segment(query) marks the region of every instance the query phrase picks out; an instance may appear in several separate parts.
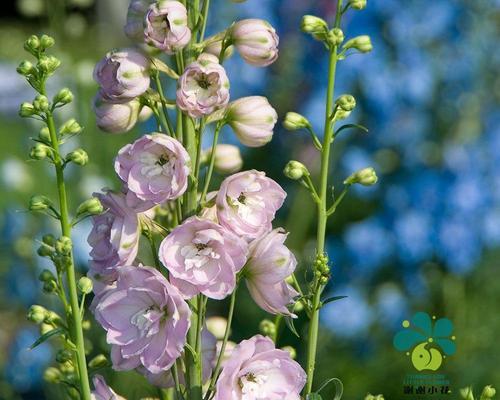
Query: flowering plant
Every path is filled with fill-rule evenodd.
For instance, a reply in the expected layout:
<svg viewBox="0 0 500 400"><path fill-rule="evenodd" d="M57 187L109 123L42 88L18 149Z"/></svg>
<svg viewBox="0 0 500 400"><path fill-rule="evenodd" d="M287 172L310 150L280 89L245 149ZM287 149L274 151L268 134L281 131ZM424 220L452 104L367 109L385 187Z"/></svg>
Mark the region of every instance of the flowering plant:
<svg viewBox="0 0 500 400"><path fill-rule="evenodd" d="M82 327L86 295L95 292L89 308L106 333L112 367L118 371L135 370L160 389L162 398L199 400L318 399L323 386L334 381L341 392L341 384L335 378L322 385L313 386L320 308L333 300L321 296L331 277L328 256L325 251L326 220L334 213L352 184L373 185L378 179L372 167L363 168L346 178L340 194L329 185L331 148L337 136L348 128L367 129L354 123L335 127L354 110L356 103L353 95L334 96L336 64L354 53L366 53L372 48L369 36L358 36L345 41L341 26L342 16L350 10L364 9L366 1L337 1L336 16L332 28L320 17L304 16L300 29L322 43L330 56L323 136L318 136L305 116L290 111L283 120L286 130L308 130L320 160L320 176L312 176L306 166L294 160L285 165L284 174L307 188L317 211L316 255L303 282L296 278L297 259L286 245L287 232L272 224L286 198L285 191L261 170L238 171L242 165L239 151L218 142L221 128L228 125L243 145L260 148L271 140L278 115L267 99L256 95L230 101L230 79L223 65L232 48L251 66L267 67L278 59L278 34L268 22L254 18L237 21L224 31L205 37L211 2L164 0L131 0L124 33L137 43L134 47L110 51L95 67L94 78L100 88L93 103L98 127L113 134L130 131L143 114L153 113L157 129L118 150L113 166L122 185L118 191L104 190L80 205L70 220L64 174L67 164L86 165L89 156L80 148L63 156L61 146L82 128L72 119L56 130L54 111L73 100L70 90L62 89L49 101L45 83L61 63L45 51L55 43L49 36L31 36L24 48L36 58L36 65L24 60L17 69L38 93L34 101L21 105L20 116L37 119L45 123L29 156L36 160L49 160L55 167L58 192L58 207L45 196L34 196L29 209L45 213L61 222L61 237L44 236L39 253L54 262L56 275L47 270L41 276L45 287L60 298L64 308L63 317L38 305L31 308L29 318L43 327L38 344L52 337L62 337L63 347L58 354L59 368L50 368L51 379L62 384L72 399L121 398L96 374L92 393L88 373L108 364L103 354L87 362ZM255 303L265 311L276 316L275 322L264 320L261 325L262 333L231 347L229 340L237 290L244 280ZM76 280L72 254L71 227L90 216L93 226L87 241L92 246L88 276ZM301 311L310 321L304 367L294 360L296 350L279 347L277 332L282 321L296 334L293 321ZM210 333L211 322L206 317L209 299L221 300L229 297L229 311L221 332ZM150 246L153 265L143 265L137 258L141 240ZM216 189L211 181L214 171L229 174ZM212 148L203 150L203 138L213 128Z"/></svg>

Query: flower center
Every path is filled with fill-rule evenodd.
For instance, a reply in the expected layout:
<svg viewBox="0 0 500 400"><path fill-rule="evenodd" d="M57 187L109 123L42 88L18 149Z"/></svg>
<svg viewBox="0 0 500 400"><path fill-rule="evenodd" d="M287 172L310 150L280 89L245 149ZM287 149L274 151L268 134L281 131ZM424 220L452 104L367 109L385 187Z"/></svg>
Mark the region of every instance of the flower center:
<svg viewBox="0 0 500 400"><path fill-rule="evenodd" d="M157 324L167 317L167 309L160 309L157 305L152 305L145 309L139 311L131 317L130 322L137 327L143 336L150 336L158 331Z"/></svg>
<svg viewBox="0 0 500 400"><path fill-rule="evenodd" d="M168 156L164 155L161 155L157 161L156 164L162 166L163 166L168 163L169 159Z"/></svg>
<svg viewBox="0 0 500 400"><path fill-rule="evenodd" d="M165 153L159 155L157 154L147 152L143 152L143 153L139 155L139 161L141 164L141 174L147 178L152 178L160 175L164 175L170 178L173 176L175 167L175 156L170 156L169 154Z"/></svg>
<svg viewBox="0 0 500 400"><path fill-rule="evenodd" d="M261 374L257 374L250 372L239 379L239 385L241 389L242 395L242 400L249 400L262 399L267 398L267 394L264 385L268 381L268 376Z"/></svg>
<svg viewBox="0 0 500 400"><path fill-rule="evenodd" d="M181 254L185 259L185 266L187 270L194 268L198 269L203 267L209 262L214 259L220 258L220 256L210 245L207 239L198 235L197 234L191 243L181 248Z"/></svg>
<svg viewBox="0 0 500 400"><path fill-rule="evenodd" d="M212 85L207 74L201 73L197 80L198 85L203 89L207 89Z"/></svg>

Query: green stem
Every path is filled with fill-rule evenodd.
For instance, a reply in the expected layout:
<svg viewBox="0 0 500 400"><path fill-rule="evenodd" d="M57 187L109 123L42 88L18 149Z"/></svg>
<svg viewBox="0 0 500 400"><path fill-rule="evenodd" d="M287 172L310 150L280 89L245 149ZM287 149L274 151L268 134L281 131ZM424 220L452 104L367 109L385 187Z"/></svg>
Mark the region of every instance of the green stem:
<svg viewBox="0 0 500 400"><path fill-rule="evenodd" d="M90 388L84 346L84 339L78 299L73 253L71 251L66 271L69 296L72 337L76 347L76 356L79 375L81 396L83 400L90 400ZM49 130L52 146L54 150L54 160L60 209L60 223L62 235L67 237L71 237L71 226L69 216L67 196L65 186L63 166L64 163L60 155L59 146L53 115L47 112L47 126Z"/></svg>
<svg viewBox="0 0 500 400"><path fill-rule="evenodd" d="M327 215L329 216L333 214L336 210L336 209L343 199L347 193L349 188L349 185L345 187L341 193L337 198L329 209L328 208Z"/></svg>
<svg viewBox="0 0 500 400"><path fill-rule="evenodd" d="M191 326L188 333L187 342L192 349L195 349L196 354L194 354L190 351L186 351L186 368L188 385L189 395L189 400L202 400L202 388L201 375L198 362L201 356L196 350L198 341L198 330L200 314L200 311L197 306L198 302L197 299L192 299L190 303L193 311L191 317Z"/></svg>
<svg viewBox="0 0 500 400"><path fill-rule="evenodd" d="M208 17L208 12L210 5L210 0L205 0L203 6L202 14L203 18L202 26L201 28L199 42L203 42L205 34Z"/></svg>
<svg viewBox="0 0 500 400"><path fill-rule="evenodd" d="M166 107L166 99L164 94L162 85L158 70L154 74L155 85L156 84L162 107L162 113L158 113L161 121L164 126L167 130L170 136L174 136L175 132L172 124L169 117L168 111Z"/></svg>
<svg viewBox="0 0 500 400"><path fill-rule="evenodd" d="M220 129L221 131L221 126L217 125L215 130L214 135L211 151L209 164L207 172L205 179L204 186L201 196L200 201L202 205L204 201L209 188L211 179L213 173L215 160L215 150L218 140Z"/></svg>

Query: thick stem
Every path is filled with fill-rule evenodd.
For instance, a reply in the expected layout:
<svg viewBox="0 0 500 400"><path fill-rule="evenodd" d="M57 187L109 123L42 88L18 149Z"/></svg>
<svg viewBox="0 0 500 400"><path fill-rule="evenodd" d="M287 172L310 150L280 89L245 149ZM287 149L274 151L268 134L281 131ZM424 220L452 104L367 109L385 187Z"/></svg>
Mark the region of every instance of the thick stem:
<svg viewBox="0 0 500 400"><path fill-rule="evenodd" d="M84 340L78 298L73 253L71 252L66 270L66 274L69 296L72 337L76 347L77 363L79 376L81 396L83 400L90 400L90 388L84 346ZM67 237L71 237L71 226L69 217L67 197L64 178L63 163L59 151L59 145L54 120L52 114L48 112L47 117L47 126L49 130L52 146L54 150L54 160L60 209L60 223L62 235Z"/></svg>
<svg viewBox="0 0 500 400"><path fill-rule="evenodd" d="M214 168L215 160L215 150L218 140L218 138L221 127L218 124L215 129L213 141L211 151L209 164L206 176L205 177L204 187L201 195L200 202L202 205L205 200L206 195L208 192L209 187Z"/></svg>

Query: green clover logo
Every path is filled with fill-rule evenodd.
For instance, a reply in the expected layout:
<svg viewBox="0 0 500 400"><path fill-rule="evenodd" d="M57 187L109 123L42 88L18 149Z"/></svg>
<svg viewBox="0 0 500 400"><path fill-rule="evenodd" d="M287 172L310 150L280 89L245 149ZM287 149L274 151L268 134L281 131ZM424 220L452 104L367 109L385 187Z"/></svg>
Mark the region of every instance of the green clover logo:
<svg viewBox="0 0 500 400"><path fill-rule="evenodd" d="M419 371L428 370L435 371L439 369L445 357L449 355L453 355L456 351L455 336L452 336L453 328L453 324L449 319L445 318L438 319L433 323L436 317L430 317L426 312L417 312L410 321L406 320L402 323L403 329L397 332L393 340L394 347L399 351L405 351L407 355L411 357L412 365Z"/></svg>

